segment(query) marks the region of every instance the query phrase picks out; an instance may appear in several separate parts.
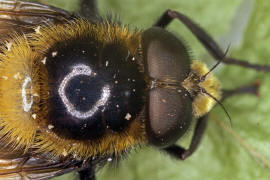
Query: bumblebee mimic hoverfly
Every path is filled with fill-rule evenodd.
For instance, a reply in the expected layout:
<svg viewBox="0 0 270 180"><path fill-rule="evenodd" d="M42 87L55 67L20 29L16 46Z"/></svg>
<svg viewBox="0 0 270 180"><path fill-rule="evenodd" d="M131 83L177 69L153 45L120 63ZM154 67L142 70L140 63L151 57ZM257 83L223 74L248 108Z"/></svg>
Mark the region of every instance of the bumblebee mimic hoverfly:
<svg viewBox="0 0 270 180"><path fill-rule="evenodd" d="M94 1L82 1L81 15L73 14L64 10L41 4L15 0L0 0L0 29L1 49L0 60L0 133L1 139L0 160L0 179L16 179L20 178L43 179L54 177L73 171L78 171L81 179L95 179L95 169L108 161L114 161L134 148L146 145L152 145L182 161L193 153L199 143L205 128L208 113L221 98L222 91L218 82L206 65L199 61L191 61L186 46L165 28L174 18L183 22L203 44L216 60L227 63L241 62L243 67L250 67L249 64L236 59L227 58L213 39L187 17L180 13L169 10L164 13L154 26L144 31L132 30L116 21L109 18L102 18L97 15ZM189 129L191 121L196 118L197 122L190 148L188 150L174 144ZM223 91L224 97L237 93L256 93L256 86L251 85L232 91ZM270 70L265 66L251 67L257 70Z"/></svg>

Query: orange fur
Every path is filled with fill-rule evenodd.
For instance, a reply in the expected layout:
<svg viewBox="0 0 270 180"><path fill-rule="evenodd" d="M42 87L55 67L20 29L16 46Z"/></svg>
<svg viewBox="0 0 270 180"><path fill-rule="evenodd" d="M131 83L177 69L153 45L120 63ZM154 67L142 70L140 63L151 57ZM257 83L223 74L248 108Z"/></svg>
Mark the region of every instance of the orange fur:
<svg viewBox="0 0 270 180"><path fill-rule="evenodd" d="M10 49L2 47L2 54L0 54L1 63L0 64L0 114L1 118L0 125L2 129L0 132L1 136L6 138L5 140L7 144L13 144L13 148L23 148L26 152L28 148L35 148L39 152L45 153L50 152L52 156L72 156L78 159L88 158L98 155L111 155L118 154L129 149L134 146L145 142L144 128L140 118L135 119L123 132L116 133L107 130L104 136L96 140L73 140L61 138L51 131L47 123L46 119L49 109L48 103L50 88L48 84L48 78L47 71L42 61L46 56L46 52L57 43L64 42L80 37L81 35L95 37L97 41L101 42L105 45L116 41L121 43L129 49L131 55L136 56L139 45L140 33L136 32L130 32L127 27L123 27L119 25L106 22L94 25L82 19L77 19L66 24L47 27L48 26L41 26L38 33L27 34L27 36L16 36L15 40L11 40L12 46ZM32 107L28 112L24 112L22 105L22 85L28 75L31 79L32 91L29 84L27 87L27 96L28 100L34 95L34 101ZM18 78L14 80L13 76L19 72Z"/></svg>
<svg viewBox="0 0 270 180"><path fill-rule="evenodd" d="M0 124L2 128L0 132L6 138L15 140L15 142L7 142L13 144L14 147L20 146L29 147L33 141L35 136L38 125L38 121L43 118L39 114L40 109L39 102L42 97L39 93L41 88L39 72L41 70L38 65L39 56L34 52L32 50L29 44L29 41L24 37L19 37L17 35L8 43L11 45L9 48L1 47L2 54L0 54L0 58L2 61L0 65L0 112L1 119ZM31 109L27 112L23 110L22 88L24 80L28 77L30 77L32 81L25 89L26 91L28 102L30 96L33 96L33 104ZM32 86L32 91L31 88L31 84Z"/></svg>

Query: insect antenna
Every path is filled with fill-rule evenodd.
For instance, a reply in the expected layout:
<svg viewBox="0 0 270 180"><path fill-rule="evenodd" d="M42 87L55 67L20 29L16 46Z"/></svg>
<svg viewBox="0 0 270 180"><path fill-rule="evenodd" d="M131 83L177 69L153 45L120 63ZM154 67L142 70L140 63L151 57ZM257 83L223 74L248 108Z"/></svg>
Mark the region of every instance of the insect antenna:
<svg viewBox="0 0 270 180"><path fill-rule="evenodd" d="M206 94L207 95L218 103L224 111L229 119L229 121L232 128L232 121L230 116L224 105L215 97L209 93L204 89L202 87L202 93Z"/></svg>
<svg viewBox="0 0 270 180"><path fill-rule="evenodd" d="M205 81L205 80L210 73L224 60L230 48L230 44L229 44L226 50L222 59L218 60L218 62L204 75L200 78L201 83L202 82Z"/></svg>

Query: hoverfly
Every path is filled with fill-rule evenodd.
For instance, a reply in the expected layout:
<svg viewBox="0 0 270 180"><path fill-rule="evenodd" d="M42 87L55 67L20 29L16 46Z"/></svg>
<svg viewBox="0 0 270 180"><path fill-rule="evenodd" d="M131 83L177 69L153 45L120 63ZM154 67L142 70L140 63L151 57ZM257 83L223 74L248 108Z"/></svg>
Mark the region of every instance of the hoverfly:
<svg viewBox="0 0 270 180"><path fill-rule="evenodd" d="M222 91L218 81L211 73L213 68L209 70L201 61L191 61L186 46L171 33L165 30L166 26L174 19L178 19L186 25L206 48L217 61L234 64L240 62L242 66L256 69L269 71L270 67L254 65L232 58L227 58L213 39L187 17L179 12L167 10L154 25L145 31L133 30L109 18L102 18L97 15L94 1L82 1L81 15L74 14L58 8L41 4L15 0L0 0L1 63L0 68L0 103L1 149L2 169L0 173L1 178L14 178L45 179L61 175L73 171L77 171L82 179L94 179L95 168L109 161L113 161L127 153L133 148L145 145L152 145L181 160L185 159L195 151L205 129L207 118L207 114L220 99ZM185 149L175 144L176 140L185 134L194 118L198 118L190 148ZM252 85L241 88L240 93L256 93L257 87ZM226 97L239 92L238 88L236 91L223 91L223 96Z"/></svg>

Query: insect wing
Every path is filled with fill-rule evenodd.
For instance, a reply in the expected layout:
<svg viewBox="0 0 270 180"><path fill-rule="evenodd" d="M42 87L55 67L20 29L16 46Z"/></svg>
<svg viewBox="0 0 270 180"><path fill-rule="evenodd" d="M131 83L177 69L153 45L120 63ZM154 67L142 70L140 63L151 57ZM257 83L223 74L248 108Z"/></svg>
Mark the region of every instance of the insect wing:
<svg viewBox="0 0 270 180"><path fill-rule="evenodd" d="M55 160L53 161L49 161L45 159L41 158L37 158L25 156L25 157L18 158L12 159L0 159L0 180L5 179L5 180L10 179L10 180L17 179L29 179L34 180L39 179L45 179L50 178L64 174L72 171L76 169L76 168L75 164L68 163Z"/></svg>
<svg viewBox="0 0 270 180"><path fill-rule="evenodd" d="M33 149L31 149L27 152L24 152L20 149L15 149L8 145L4 145L0 142L1 147L0 150L0 180L4 180L11 179L9 180L20 179L31 179L31 180L51 178L57 176L70 172L80 167L81 162L73 160L69 158L65 159L55 158L50 158L45 154L41 154L43 155L33 153Z"/></svg>
<svg viewBox="0 0 270 180"><path fill-rule="evenodd" d="M8 34L16 32L19 33L28 33L34 31L33 27L40 25L51 25L60 24L72 18L72 14L64 10L50 6L45 5L36 3L22 1L16 0L0 0L0 39L3 43L6 37L8 39ZM6 146L1 146L4 145L0 142L1 147L0 152L0 180L3 179L45 179L64 174L76 169L76 163L71 162L57 159L52 160L43 155L42 157L31 154L33 153L25 154L19 150L10 149L10 147Z"/></svg>
<svg viewBox="0 0 270 180"><path fill-rule="evenodd" d="M33 31L33 26L36 26L44 24L52 25L65 22L67 20L72 18L72 14L64 10L51 6L35 3L16 0L0 0L0 38L3 39L6 35L6 34L14 31L20 33L27 33Z"/></svg>

